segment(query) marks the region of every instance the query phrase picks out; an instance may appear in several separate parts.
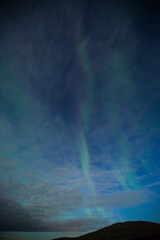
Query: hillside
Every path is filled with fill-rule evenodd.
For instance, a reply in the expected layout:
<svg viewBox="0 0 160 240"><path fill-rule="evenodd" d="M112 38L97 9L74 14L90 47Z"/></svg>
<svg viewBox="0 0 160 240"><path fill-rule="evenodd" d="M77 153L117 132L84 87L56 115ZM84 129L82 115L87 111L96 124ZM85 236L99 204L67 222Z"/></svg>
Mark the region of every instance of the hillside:
<svg viewBox="0 0 160 240"><path fill-rule="evenodd" d="M55 240L160 240L160 224L156 223L140 221L136 221L135 223L134 221L132 222L117 223L94 232L83 235L79 237L71 238L59 238Z"/></svg>

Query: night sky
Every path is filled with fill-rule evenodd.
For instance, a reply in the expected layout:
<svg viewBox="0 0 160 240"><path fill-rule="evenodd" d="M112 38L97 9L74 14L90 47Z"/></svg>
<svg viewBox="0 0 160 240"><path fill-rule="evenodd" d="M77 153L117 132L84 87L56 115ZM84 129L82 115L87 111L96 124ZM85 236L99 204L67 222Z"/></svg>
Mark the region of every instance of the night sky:
<svg viewBox="0 0 160 240"><path fill-rule="evenodd" d="M6 0L1 2L0 9L0 232L0 239L17 240L44 240L64 236L72 237L96 230L120 221L142 220L160 222L160 72L160 18L158 1L138 0L102 0L42 0L34 1Z"/></svg>

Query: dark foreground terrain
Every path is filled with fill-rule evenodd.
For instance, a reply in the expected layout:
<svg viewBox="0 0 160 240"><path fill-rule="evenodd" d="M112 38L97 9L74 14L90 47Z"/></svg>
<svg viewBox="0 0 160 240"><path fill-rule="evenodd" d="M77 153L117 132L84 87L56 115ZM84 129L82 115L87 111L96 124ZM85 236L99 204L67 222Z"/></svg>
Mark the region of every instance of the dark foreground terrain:
<svg viewBox="0 0 160 240"><path fill-rule="evenodd" d="M131 222L117 223L99 230L91 233L86 234L82 236L73 238L59 238L56 240L160 240L160 224L150 222L138 221L134 221L136 222Z"/></svg>

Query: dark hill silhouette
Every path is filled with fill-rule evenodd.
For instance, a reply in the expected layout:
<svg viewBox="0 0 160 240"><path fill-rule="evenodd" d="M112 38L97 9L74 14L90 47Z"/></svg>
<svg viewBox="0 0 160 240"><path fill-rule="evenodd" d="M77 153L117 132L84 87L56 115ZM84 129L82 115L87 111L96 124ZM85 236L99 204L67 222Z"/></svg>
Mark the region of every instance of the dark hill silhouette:
<svg viewBox="0 0 160 240"><path fill-rule="evenodd" d="M160 240L160 224L156 223L140 221L129 221L131 222L117 223L112 225L101 229L94 232L83 235L78 237L70 238L59 238L55 240Z"/></svg>

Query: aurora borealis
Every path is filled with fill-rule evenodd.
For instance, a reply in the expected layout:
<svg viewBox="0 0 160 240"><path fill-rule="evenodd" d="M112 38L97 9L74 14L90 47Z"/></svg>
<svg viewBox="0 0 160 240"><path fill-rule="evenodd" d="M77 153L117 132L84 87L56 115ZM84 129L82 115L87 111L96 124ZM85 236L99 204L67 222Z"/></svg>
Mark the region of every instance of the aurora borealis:
<svg viewBox="0 0 160 240"><path fill-rule="evenodd" d="M87 0L27 0L19 0L11 1L1 1L0 14L0 159L0 239L17 240L39 239L45 240L63 236L75 236L101 228L120 221L130 221L138 220L160 222L160 119L160 19L157 1L119 0L115 1Z"/></svg>

